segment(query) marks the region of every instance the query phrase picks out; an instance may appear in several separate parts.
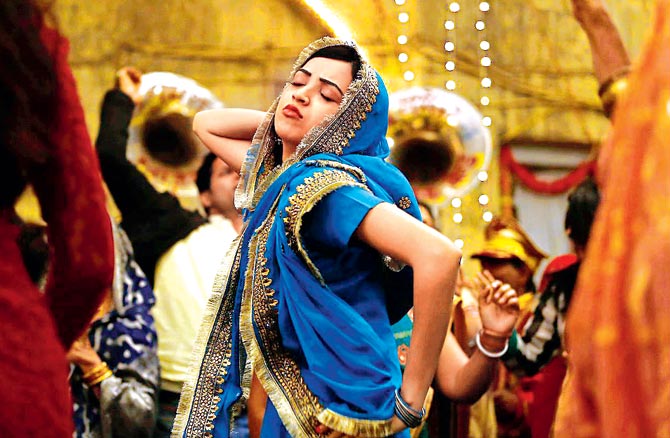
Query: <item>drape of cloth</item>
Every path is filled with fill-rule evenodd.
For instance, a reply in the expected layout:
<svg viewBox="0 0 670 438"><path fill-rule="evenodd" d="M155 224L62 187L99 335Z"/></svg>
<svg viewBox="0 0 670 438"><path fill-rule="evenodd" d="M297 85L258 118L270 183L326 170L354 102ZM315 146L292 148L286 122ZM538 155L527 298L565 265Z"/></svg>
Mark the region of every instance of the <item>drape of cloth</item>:
<svg viewBox="0 0 670 438"><path fill-rule="evenodd" d="M555 436L581 438L623 436L632 438L670 436L670 295L667 288L670 283L670 202L670 50L670 0L658 0L650 35L630 76L628 91L617 104L611 134L603 148L598 175L602 190L602 199L593 227L587 251L568 316L566 331L569 356L569 380L559 406Z"/></svg>
<svg viewBox="0 0 670 438"><path fill-rule="evenodd" d="M72 72L67 63L69 43L54 30L44 27L41 32L42 40L53 59L59 90L59 111L54 114L54 127L51 133L53 147L46 163L35 169L28 169L27 179L34 187L47 227L50 250L50 271L44 295L40 293L27 274L16 240L19 230L12 220L14 212L10 209L0 210L0 391L3 398L3 407L0 411L0 437L44 436L63 438L72 436L72 408L67 381L67 365L65 351L87 326L112 282L113 268L113 243L98 163L92 148Z"/></svg>
<svg viewBox="0 0 670 438"><path fill-rule="evenodd" d="M388 121L388 96L380 76L362 59L362 67L347 90L337 113L312 129L298 146L296 153L281 164L274 162L277 142L273 129L276 100L255 135L241 173L236 199L244 214L245 230L228 255L214 286L214 293L196 346L194 375L184 386L173 437L230 436L231 423L248 397L251 379L254 372L269 397L261 431L261 437L319 437L315 429L319 423L352 436L389 436L394 404L394 391L401 385L401 373L389 320L397 320L412 307L412 271L407 267L396 272L386 266L400 267L352 236L367 212L381 202L393 203L419 219L419 208L408 183L399 171L384 160L390 152L385 137ZM353 43L325 37L304 49L295 64L293 74L319 49L335 45L356 47ZM409 436L407 430L397 436Z"/></svg>
<svg viewBox="0 0 670 438"><path fill-rule="evenodd" d="M81 369L75 366L69 380L74 407L75 438L148 438L152 436L157 409L159 374L156 331L151 311L155 303L154 293L145 275L135 260L130 242L121 228L114 224L115 260L115 273L111 299L112 309L93 322L87 336L93 348L115 374L101 382L99 398L85 382Z"/></svg>

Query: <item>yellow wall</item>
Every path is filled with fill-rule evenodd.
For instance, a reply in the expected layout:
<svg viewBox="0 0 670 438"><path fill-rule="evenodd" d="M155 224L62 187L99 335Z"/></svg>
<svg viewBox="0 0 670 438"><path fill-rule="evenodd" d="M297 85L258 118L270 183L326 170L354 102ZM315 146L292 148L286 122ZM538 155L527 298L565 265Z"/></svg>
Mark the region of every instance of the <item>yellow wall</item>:
<svg viewBox="0 0 670 438"><path fill-rule="evenodd" d="M267 0L254 2L229 0L139 0L61 0L56 3L59 27L72 41L71 63L78 81L89 127L94 136L97 131L99 102L112 83L116 69L129 63L145 71L170 71L193 78L212 90L226 105L266 109L280 89L293 59L304 45L329 31L300 0ZM596 143L603 137L608 125L600 110L596 92L597 86L591 74L591 61L586 39L571 15L568 0L490 0L491 10L485 15L487 27L482 35L474 29L474 21L483 15L477 9L478 1L462 0L460 12L454 16L457 24L455 57L457 66L454 76L459 85L456 92L477 103L481 94L478 44L483 34L491 42L490 53L493 63L487 74L494 80L490 92L491 105L484 110L493 119L492 132L495 145L518 138ZM448 13L442 0L409 0L401 7L391 0L329 0L321 2L331 8L346 23L382 74L391 93L410 84L443 87L446 80L444 42L448 37L443 25ZM451 221L452 208L442 211L442 229L449 237L466 239L466 255L479 246L484 225L477 199L480 193L489 194L493 212L499 211L499 189L497 165L494 161L489 181L463 200L464 222L458 226ZM636 54L647 30L652 0L610 0L610 8L632 53ZM410 43L402 48L410 55L410 63L401 66L396 57L401 48L395 41L399 32L408 34ZM416 79L411 83L404 81L400 75L405 67L416 71ZM399 24L396 16L402 10L410 13L409 24Z"/></svg>

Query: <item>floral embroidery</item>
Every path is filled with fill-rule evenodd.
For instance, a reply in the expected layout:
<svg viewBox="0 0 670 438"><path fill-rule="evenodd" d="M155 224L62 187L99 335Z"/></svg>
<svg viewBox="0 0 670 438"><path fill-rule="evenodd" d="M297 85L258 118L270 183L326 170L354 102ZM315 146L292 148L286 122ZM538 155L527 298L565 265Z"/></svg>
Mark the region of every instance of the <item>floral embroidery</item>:
<svg viewBox="0 0 670 438"><path fill-rule="evenodd" d="M411 200L406 196L402 196L397 202L398 207L399 207L404 210L406 210L410 208L411 206Z"/></svg>

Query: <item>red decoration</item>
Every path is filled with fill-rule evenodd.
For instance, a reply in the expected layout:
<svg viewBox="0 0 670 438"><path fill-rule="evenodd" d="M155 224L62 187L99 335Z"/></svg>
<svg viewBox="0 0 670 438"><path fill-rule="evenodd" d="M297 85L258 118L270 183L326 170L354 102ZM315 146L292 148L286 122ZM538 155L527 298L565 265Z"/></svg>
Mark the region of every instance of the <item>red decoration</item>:
<svg viewBox="0 0 670 438"><path fill-rule="evenodd" d="M544 181L539 179L525 166L515 161L510 145L502 145L500 155L500 161L502 169L507 169L520 180L522 184L534 192L546 194L556 194L563 193L576 186L588 176L593 174L595 170L595 160L584 161L575 169L565 176L553 181Z"/></svg>

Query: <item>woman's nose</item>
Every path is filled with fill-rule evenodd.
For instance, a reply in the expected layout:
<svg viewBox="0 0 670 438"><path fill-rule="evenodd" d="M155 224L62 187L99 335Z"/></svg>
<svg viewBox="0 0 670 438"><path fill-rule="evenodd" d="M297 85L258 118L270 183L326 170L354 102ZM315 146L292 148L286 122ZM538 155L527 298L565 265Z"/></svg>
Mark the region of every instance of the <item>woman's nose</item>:
<svg viewBox="0 0 670 438"><path fill-rule="evenodd" d="M293 94L293 99L303 104L308 104L310 100L306 89L302 88L304 89L296 90Z"/></svg>

